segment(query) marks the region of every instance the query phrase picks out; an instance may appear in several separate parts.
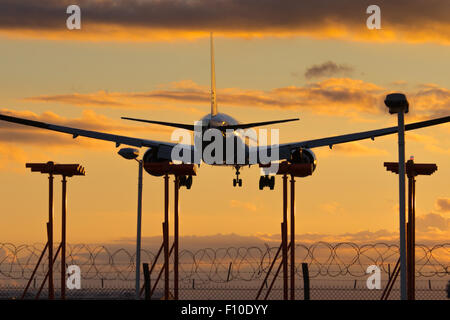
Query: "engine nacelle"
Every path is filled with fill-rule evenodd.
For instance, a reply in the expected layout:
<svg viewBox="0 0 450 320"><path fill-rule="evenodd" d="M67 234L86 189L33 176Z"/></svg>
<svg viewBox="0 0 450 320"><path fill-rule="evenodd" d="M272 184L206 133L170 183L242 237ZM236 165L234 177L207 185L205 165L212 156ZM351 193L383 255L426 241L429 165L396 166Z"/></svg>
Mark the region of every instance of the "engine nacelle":
<svg viewBox="0 0 450 320"><path fill-rule="evenodd" d="M168 160L163 158L158 157L158 148L149 148L145 153L143 159L144 164L144 168L148 174L155 176L172 175L179 177L179 187L184 186L188 189L190 189L192 185L192 176L196 175L196 164L175 164Z"/></svg>
<svg viewBox="0 0 450 320"><path fill-rule="evenodd" d="M296 148L291 150L291 155L289 161L291 163L308 163L313 165L313 172L316 168L317 164L317 160L315 155L312 150L303 148Z"/></svg>
<svg viewBox="0 0 450 320"><path fill-rule="evenodd" d="M156 148L149 148L145 153L143 157L144 167L147 173L154 176L162 176L161 172L148 169L150 168L144 165L147 163L155 163L170 162L167 160L158 158L158 149Z"/></svg>

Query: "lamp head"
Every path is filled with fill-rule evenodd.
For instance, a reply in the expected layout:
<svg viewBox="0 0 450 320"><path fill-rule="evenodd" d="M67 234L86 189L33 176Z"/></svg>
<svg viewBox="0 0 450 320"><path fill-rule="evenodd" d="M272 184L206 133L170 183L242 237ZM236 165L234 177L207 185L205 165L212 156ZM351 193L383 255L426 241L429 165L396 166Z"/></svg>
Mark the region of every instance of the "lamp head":
<svg viewBox="0 0 450 320"><path fill-rule="evenodd" d="M408 113L409 109L409 104L405 95L401 93L393 93L387 95L384 102L389 109L389 113L392 114L401 112Z"/></svg>
<svg viewBox="0 0 450 320"><path fill-rule="evenodd" d="M118 151L118 153L119 155L128 160L132 160L137 158L139 155L139 150L134 148L123 148Z"/></svg>

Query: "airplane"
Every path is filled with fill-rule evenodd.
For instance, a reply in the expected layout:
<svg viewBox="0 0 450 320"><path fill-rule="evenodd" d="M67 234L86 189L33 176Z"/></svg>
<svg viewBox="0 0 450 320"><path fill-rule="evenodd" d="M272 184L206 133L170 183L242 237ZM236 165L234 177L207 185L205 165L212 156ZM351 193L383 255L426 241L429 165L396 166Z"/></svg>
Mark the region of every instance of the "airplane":
<svg viewBox="0 0 450 320"><path fill-rule="evenodd" d="M116 146L125 145L140 148L147 148L142 159L146 171L150 174L156 176L161 175L145 167L145 163L162 162L172 162L172 151L178 144L170 142L143 139L63 126L16 117L0 113L0 120L23 125L69 134L76 138L80 136L101 140L114 142ZM236 157L229 163L207 163L213 165L225 165L234 167L237 176L233 180L233 187L242 186L242 181L239 177L241 167L254 164L265 165L259 159L254 163L249 163L249 154L253 149L248 144L248 139L244 140L237 132L240 130L262 126L299 120L299 118L249 123L241 123L229 115L218 111L216 96L216 86L213 37L211 32L210 41L211 67L211 88L210 92L211 104L211 111L199 120L203 131L210 129L220 130L226 140L231 137L227 134L231 131L233 139L238 139L245 147L245 157L244 162L237 161ZM314 172L317 165L317 158L311 149L324 146L333 147L333 145L367 139L398 133L398 127L394 126L380 129L310 140L278 144L279 159L293 163L304 163L311 164ZM195 125L124 117L123 116L122 119L166 126L188 130L195 131ZM450 122L450 116L433 119L405 125L405 131L427 127ZM269 187L273 191L275 182L274 176L260 175L259 190ZM406 98L401 94L390 94L391 103L407 103ZM194 144L183 144L182 149L194 154ZM183 177L183 182L188 184L188 189L192 184L192 176ZM256 149L272 148L272 146L260 146L256 145Z"/></svg>

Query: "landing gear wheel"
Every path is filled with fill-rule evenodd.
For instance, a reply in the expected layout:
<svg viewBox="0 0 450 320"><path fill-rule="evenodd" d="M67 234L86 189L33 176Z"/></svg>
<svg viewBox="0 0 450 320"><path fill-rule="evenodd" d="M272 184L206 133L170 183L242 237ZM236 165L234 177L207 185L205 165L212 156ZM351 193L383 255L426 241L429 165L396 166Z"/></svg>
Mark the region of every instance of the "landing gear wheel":
<svg viewBox="0 0 450 320"><path fill-rule="evenodd" d="M240 166L237 166L235 167L236 171L236 177L237 178L233 179L233 185L235 188L238 184L239 187L242 187L242 179L239 178L240 173L239 168L240 170Z"/></svg>
<svg viewBox="0 0 450 320"><path fill-rule="evenodd" d="M271 191L272 189L273 191L275 184L275 177L273 176L269 177L268 175L264 176L261 176L260 178L259 185L259 189L262 190L266 187L269 187Z"/></svg>
<svg viewBox="0 0 450 320"><path fill-rule="evenodd" d="M264 178L265 177L261 176L259 182L259 190L263 190L264 188Z"/></svg>

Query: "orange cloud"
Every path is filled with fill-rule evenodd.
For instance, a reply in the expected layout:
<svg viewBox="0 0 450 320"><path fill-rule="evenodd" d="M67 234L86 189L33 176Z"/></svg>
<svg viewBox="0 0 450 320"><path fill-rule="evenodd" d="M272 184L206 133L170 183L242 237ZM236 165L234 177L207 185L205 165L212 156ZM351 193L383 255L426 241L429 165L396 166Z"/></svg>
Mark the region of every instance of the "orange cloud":
<svg viewBox="0 0 450 320"><path fill-rule="evenodd" d="M149 110L161 108L161 105L157 105L151 100L156 100L141 93L126 93L99 91L98 92L85 94L73 93L69 94L47 95L41 95L32 97L24 98L24 101L39 103L60 103L84 108L88 107L93 108L122 109L142 109ZM181 108L170 105L164 105L164 109L180 111L190 113L201 114L201 111L196 108ZM164 92L155 91L153 97L157 98L160 93L163 96ZM187 94L186 96L180 96L180 100L190 98ZM183 88L177 85L173 88ZM171 100L176 100L175 98Z"/></svg>
<svg viewBox="0 0 450 320"><path fill-rule="evenodd" d="M416 217L416 227L418 231L425 232L431 232L429 231L446 234L450 236L450 218L447 218L440 214L432 213L421 215Z"/></svg>
<svg viewBox="0 0 450 320"><path fill-rule="evenodd" d="M217 99L219 105L242 107L251 107L267 109L286 109L300 111L309 111L316 114L348 117L354 120L365 120L365 116L386 114L386 108L383 102L388 90L375 84L356 79L344 78L330 78L320 81L308 83L303 86L292 86L276 88L267 91L236 88L226 88L218 90ZM186 105L208 105L210 100L209 88L188 80L161 85L153 90L142 92L107 92L101 91L94 93L82 94L78 93L55 95L42 95L24 98L24 100L34 102L51 102L62 103L82 107L88 106L93 108L146 109L170 109L197 114L203 113L195 107L186 107ZM433 84L420 85L417 90L406 93L411 105L408 119L416 121L449 115L450 105L450 90Z"/></svg>
<svg viewBox="0 0 450 320"><path fill-rule="evenodd" d="M338 214L342 209L341 204L338 202L334 201L332 202L324 203L319 205L320 209L325 212L331 214Z"/></svg>
<svg viewBox="0 0 450 320"><path fill-rule="evenodd" d="M450 148L445 148L447 147L443 146L443 142L432 136L417 133L413 132L407 132L406 136L408 140L418 142L422 144L423 144L425 149L432 152L446 155L450 155Z"/></svg>
<svg viewBox="0 0 450 320"><path fill-rule="evenodd" d="M254 204L250 202L244 202L237 200L231 200L230 203L230 207L233 208L240 208L254 212L257 211L257 206Z"/></svg>
<svg viewBox="0 0 450 320"><path fill-rule="evenodd" d="M238 88L227 88L218 90L218 103L223 105L240 107L281 108L296 110L309 110L315 113L324 114L356 116L360 113L375 114L380 113L382 109L381 103L385 89L371 83L347 78L332 78L318 82L310 83L302 87L293 86L278 88L267 91L242 89ZM155 108L158 103L166 108L167 101L174 104L201 104L208 105L210 96L208 87L199 85L191 81L183 81L168 84L151 91L122 93L118 92L107 93L102 91L96 93L86 94L43 95L25 98L26 101L39 102L59 102L78 106L105 107L110 106L120 108ZM110 101L109 105L103 101Z"/></svg>
<svg viewBox="0 0 450 320"><path fill-rule="evenodd" d="M409 94L408 98L413 108L412 109L413 114L420 118L439 117L446 116L449 114L450 106L450 89L440 87L435 84L424 84L420 86L418 90Z"/></svg>
<svg viewBox="0 0 450 320"><path fill-rule="evenodd" d="M164 41L176 39L194 39L207 36L211 30L221 35L229 37L279 37L302 36L324 39L340 39L362 41L375 41L436 42L446 44L450 44L449 2L445 0L436 0L431 3L420 0L398 1L378 0L377 5L381 7L382 30L368 30L366 24L368 3L356 0L342 1L325 0L320 2L287 0L280 3L275 0L264 1L252 0L228 0L211 2L210 0L185 1L169 0L164 1L116 0L80 0L76 2L82 8L82 30L68 31L65 26L65 10L71 1L49 0L36 1L28 0L14 0L3 4L0 13L0 32L16 37L18 36L65 40L110 41Z"/></svg>
<svg viewBox="0 0 450 320"><path fill-rule="evenodd" d="M133 132L136 133L142 132L149 133L171 133L170 129L163 127L148 126L126 125L123 121L109 118L103 115L98 114L91 110L83 110L80 118L66 118L50 111L46 111L40 115L30 111L16 111L8 109L0 109L0 113L22 118L65 126L73 127L87 130L91 130L120 134ZM0 121L0 141L13 141L18 143L59 144L72 139L71 137L64 134L56 134L53 132L41 130L31 127ZM64 138L69 137L69 139Z"/></svg>
<svg viewBox="0 0 450 320"><path fill-rule="evenodd" d="M16 146L9 143L0 142L0 170L8 170L19 171L19 170L23 171L24 165L28 159L27 157L27 153L19 147Z"/></svg>
<svg viewBox="0 0 450 320"><path fill-rule="evenodd" d="M78 148L90 148L94 150L111 150L111 143L85 138L77 138L75 141L70 135L57 133L36 128L0 121L0 170L13 169L15 171L20 163L20 171L26 161L31 158L36 159L46 158L49 153L69 153ZM30 111L15 111L7 109L1 109L0 113L13 116L26 118L32 120L45 122L89 130L95 130L104 132L139 136L145 133L155 134L158 133L167 133L172 132L168 128L152 126L127 125L123 124L118 120L112 119L89 110L84 110L80 118L67 118L48 111L38 115Z"/></svg>

